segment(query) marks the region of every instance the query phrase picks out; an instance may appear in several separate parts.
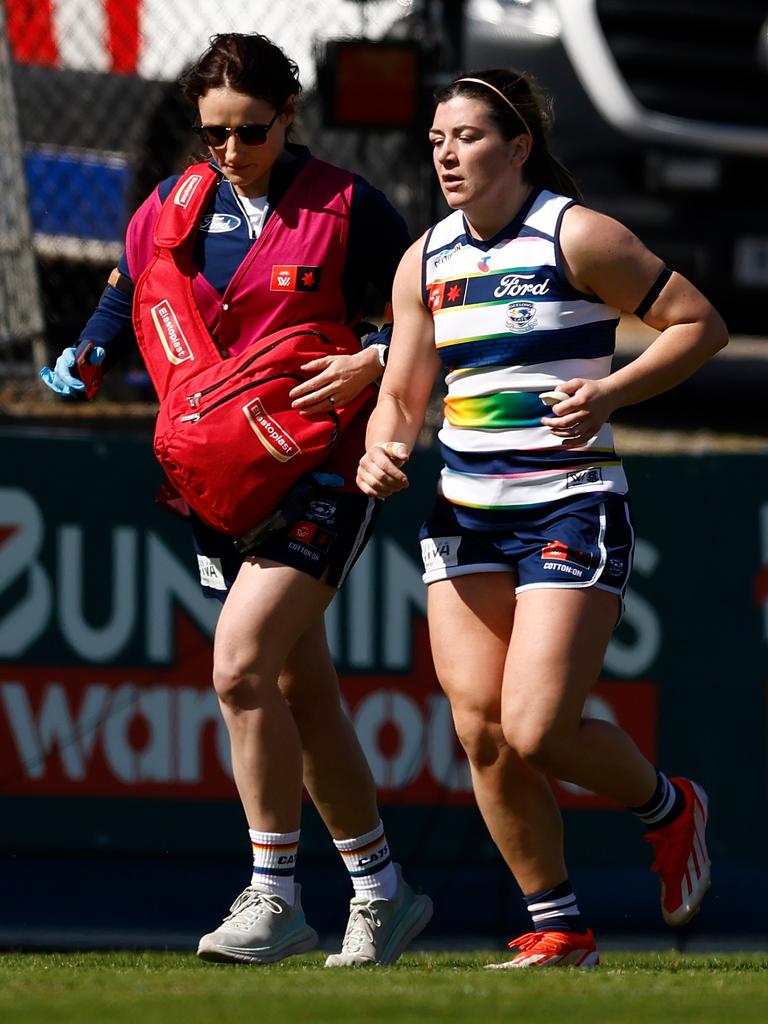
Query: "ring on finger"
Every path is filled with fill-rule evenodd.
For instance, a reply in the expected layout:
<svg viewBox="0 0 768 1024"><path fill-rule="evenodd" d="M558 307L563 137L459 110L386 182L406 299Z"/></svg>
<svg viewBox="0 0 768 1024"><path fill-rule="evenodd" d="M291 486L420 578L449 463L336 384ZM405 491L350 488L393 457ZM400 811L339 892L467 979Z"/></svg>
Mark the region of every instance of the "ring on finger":
<svg viewBox="0 0 768 1024"><path fill-rule="evenodd" d="M334 405L336 400L334 396L333 397L332 395L328 397L328 400L331 405Z"/></svg>

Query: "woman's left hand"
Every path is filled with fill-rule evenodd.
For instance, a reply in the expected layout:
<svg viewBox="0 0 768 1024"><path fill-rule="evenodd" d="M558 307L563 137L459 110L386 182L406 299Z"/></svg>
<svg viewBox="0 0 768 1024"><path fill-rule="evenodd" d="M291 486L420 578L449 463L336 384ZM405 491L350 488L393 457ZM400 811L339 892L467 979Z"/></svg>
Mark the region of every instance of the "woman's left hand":
<svg viewBox="0 0 768 1024"><path fill-rule="evenodd" d="M569 448L581 447L597 434L600 428L608 419L615 407L606 383L607 379L596 380L572 379L562 384L558 384L556 389L569 395L568 399L555 404L552 408L552 414L542 418L541 423L562 439L563 446Z"/></svg>
<svg viewBox="0 0 768 1024"><path fill-rule="evenodd" d="M376 349L372 347L353 354L320 357L301 366L301 372L312 374L309 379L296 386L290 393L293 407L303 413L312 414L343 406L356 398L363 389L381 376L382 370Z"/></svg>

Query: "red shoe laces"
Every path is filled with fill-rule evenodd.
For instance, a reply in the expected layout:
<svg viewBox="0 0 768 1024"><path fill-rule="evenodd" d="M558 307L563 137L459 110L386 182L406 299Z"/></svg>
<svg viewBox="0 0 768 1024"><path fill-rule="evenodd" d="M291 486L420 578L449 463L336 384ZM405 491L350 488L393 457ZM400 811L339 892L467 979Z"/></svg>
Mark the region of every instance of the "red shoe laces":
<svg viewBox="0 0 768 1024"><path fill-rule="evenodd" d="M507 942L508 948L512 949L516 948L525 953L537 948L541 953L555 953L562 948L564 941L564 934L555 932L534 932L524 934Z"/></svg>
<svg viewBox="0 0 768 1024"><path fill-rule="evenodd" d="M689 845L682 835L667 834L667 829L649 832L644 837L644 841L651 843L654 851L655 857L651 870L655 872L664 874L681 872L685 869L690 852ZM674 823L666 828L672 828Z"/></svg>

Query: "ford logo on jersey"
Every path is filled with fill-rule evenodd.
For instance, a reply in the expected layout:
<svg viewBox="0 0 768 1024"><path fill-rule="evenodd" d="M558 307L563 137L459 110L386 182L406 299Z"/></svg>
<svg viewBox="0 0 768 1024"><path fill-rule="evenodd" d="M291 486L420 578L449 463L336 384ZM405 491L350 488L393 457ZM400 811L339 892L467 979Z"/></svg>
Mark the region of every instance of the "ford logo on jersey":
<svg viewBox="0 0 768 1024"><path fill-rule="evenodd" d="M223 233L232 231L239 227L241 223L241 218L232 214L225 214L215 213L204 216L200 224L199 230L203 232L212 233Z"/></svg>

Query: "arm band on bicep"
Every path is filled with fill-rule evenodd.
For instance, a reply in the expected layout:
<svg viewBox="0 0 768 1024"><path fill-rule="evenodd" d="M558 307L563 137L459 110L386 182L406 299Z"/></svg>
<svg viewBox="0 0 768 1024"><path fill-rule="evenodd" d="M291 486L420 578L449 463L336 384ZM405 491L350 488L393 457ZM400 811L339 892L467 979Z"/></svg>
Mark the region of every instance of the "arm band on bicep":
<svg viewBox="0 0 768 1024"><path fill-rule="evenodd" d="M634 311L634 315L641 319L643 318L657 298L672 275L672 271L668 267L664 266L656 279L640 303Z"/></svg>

